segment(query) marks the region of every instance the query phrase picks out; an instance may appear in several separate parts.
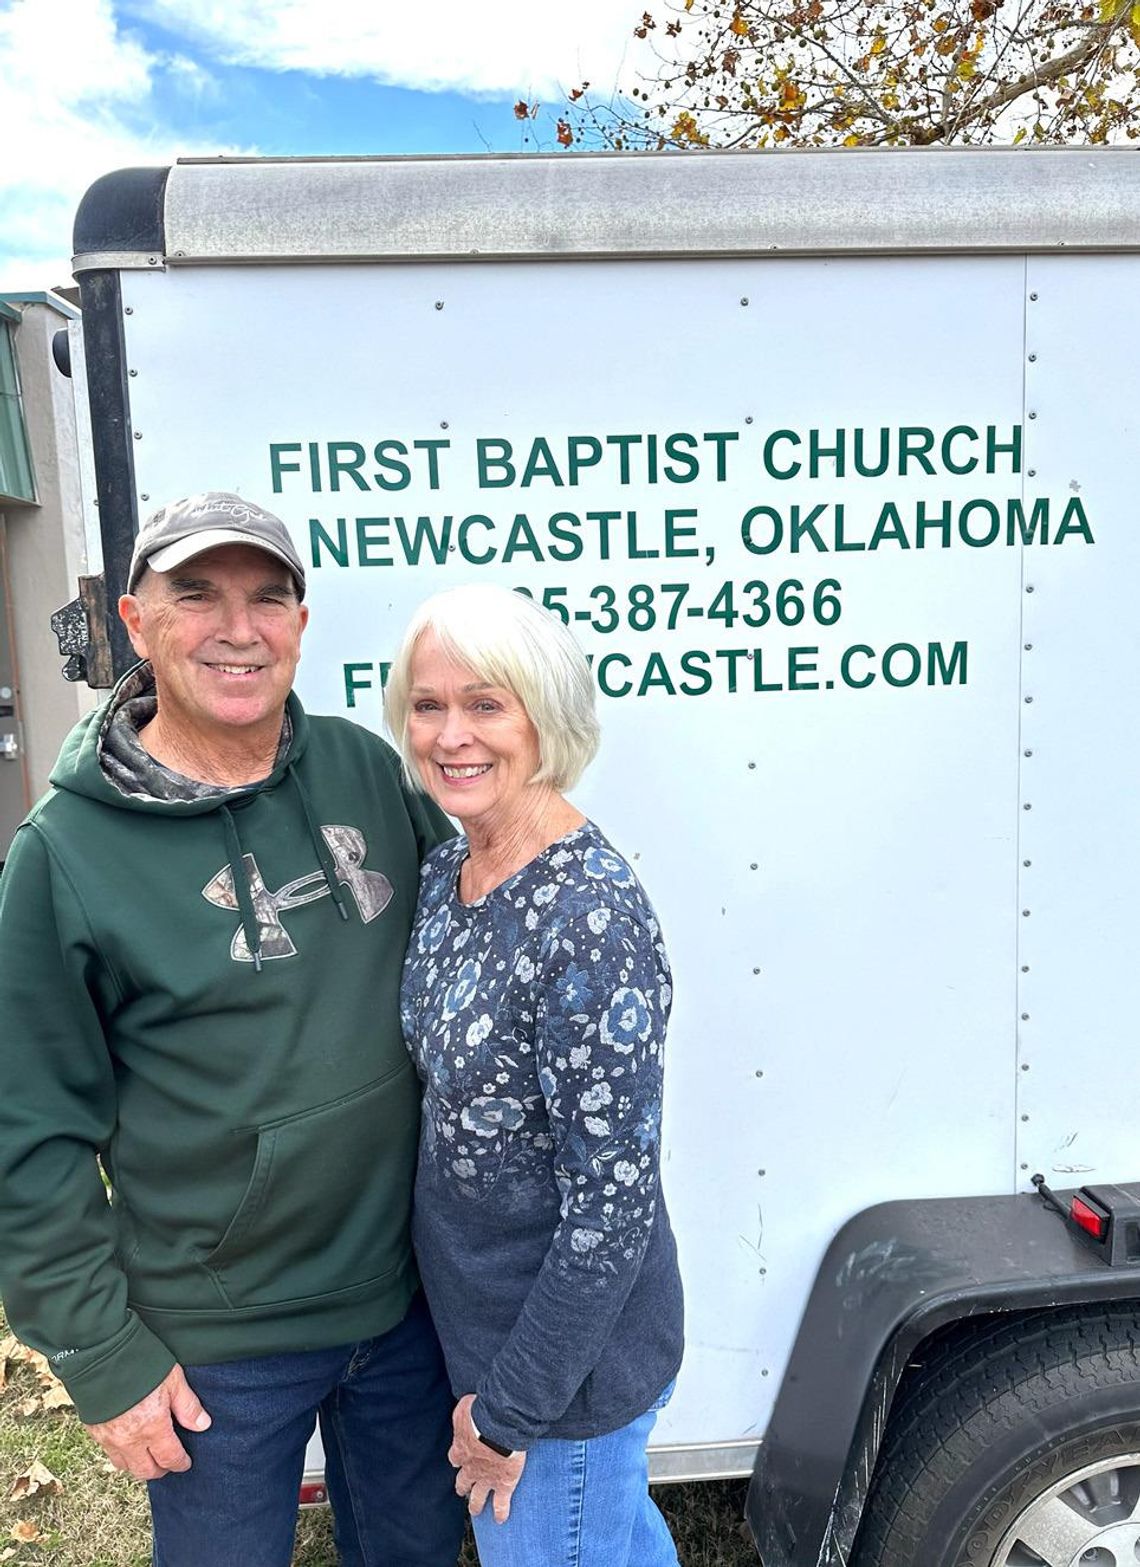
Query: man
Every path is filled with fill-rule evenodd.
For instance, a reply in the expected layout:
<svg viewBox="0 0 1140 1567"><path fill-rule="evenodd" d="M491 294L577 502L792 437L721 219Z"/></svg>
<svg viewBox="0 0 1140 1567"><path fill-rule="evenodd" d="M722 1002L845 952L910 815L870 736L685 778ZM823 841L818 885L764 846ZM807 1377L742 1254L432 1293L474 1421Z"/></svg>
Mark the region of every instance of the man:
<svg viewBox="0 0 1140 1567"><path fill-rule="evenodd" d="M305 1443L319 1414L339 1551L348 1567L454 1567L463 1516L447 1461L452 1403L437 1343L420 1295L407 1235L420 1097L399 1028L398 989L422 857L452 830L443 815L402 787L396 755L378 738L341 719L307 717L291 690L306 618L304 568L281 521L235 495L210 491L162 508L140 530L119 612L142 661L65 743L48 792L20 829L0 883L0 1286L13 1331L45 1353L113 1464L150 1482L156 1567L288 1567Z"/></svg>

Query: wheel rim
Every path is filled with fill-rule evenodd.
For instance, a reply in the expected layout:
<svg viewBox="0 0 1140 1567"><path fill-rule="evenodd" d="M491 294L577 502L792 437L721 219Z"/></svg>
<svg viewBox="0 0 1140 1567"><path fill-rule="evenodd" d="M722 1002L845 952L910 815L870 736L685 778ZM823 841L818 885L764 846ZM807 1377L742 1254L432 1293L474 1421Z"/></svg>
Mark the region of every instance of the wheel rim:
<svg viewBox="0 0 1140 1567"><path fill-rule="evenodd" d="M1039 1496L1022 1511L1002 1540L988 1567L1140 1567L1140 1453L1132 1453L1091 1465L1068 1475Z"/></svg>

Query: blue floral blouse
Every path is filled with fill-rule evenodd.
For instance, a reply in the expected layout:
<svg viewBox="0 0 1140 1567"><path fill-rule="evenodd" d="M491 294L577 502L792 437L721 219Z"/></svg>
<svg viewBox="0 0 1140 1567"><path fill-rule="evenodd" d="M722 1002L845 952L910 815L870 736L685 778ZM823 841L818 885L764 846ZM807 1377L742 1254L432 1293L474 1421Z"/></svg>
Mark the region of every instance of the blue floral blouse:
<svg viewBox="0 0 1140 1567"><path fill-rule="evenodd" d="M460 904L456 886L468 843L455 838L436 849L423 866L419 904L404 971L401 1013L405 1036L425 1087L414 1221L416 1253L457 1396L476 1391L475 1420L484 1433L512 1447L527 1447L539 1436L592 1436L616 1428L644 1412L676 1373L681 1353L681 1296L673 1241L659 1186L662 1054L672 995L670 971L656 916L630 867L591 822L559 839L514 876L471 905Z"/></svg>

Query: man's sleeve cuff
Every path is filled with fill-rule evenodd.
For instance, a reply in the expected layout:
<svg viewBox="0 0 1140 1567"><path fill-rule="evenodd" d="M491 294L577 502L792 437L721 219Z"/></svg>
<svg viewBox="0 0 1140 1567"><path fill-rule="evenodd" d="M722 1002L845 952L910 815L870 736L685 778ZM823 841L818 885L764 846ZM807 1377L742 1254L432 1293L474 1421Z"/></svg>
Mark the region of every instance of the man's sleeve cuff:
<svg viewBox="0 0 1140 1567"><path fill-rule="evenodd" d="M116 1335L98 1345L50 1360L53 1371L65 1385L80 1418L86 1424L97 1424L114 1418L136 1405L162 1382L177 1362L170 1350L132 1313L130 1319Z"/></svg>

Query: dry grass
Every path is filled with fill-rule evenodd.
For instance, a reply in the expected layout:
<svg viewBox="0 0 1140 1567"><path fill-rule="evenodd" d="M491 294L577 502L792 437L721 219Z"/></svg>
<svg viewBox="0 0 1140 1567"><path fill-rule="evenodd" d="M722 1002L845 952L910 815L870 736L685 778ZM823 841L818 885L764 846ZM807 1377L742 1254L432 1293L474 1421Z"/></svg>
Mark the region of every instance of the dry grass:
<svg viewBox="0 0 1140 1567"><path fill-rule="evenodd" d="M32 1365L9 1366L7 1386L0 1389L0 1564L16 1567L150 1567L149 1528L145 1489L111 1470L81 1428L72 1410L32 1410L43 1391L43 1382ZM654 1493L671 1524L684 1567L756 1567L756 1557L740 1522L745 1488L744 1481L663 1487ZM327 1511L313 1509L300 1517L294 1567L337 1567ZM16 1501L9 1500L17 1480L37 1459L60 1481L60 1491ZM478 1567L469 1541L460 1559L460 1567ZM13 1531L35 1532L34 1539L16 1540ZM7 1331L0 1313L0 1340Z"/></svg>

